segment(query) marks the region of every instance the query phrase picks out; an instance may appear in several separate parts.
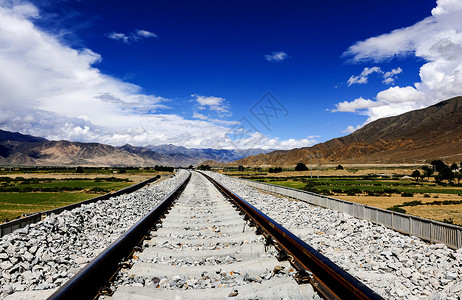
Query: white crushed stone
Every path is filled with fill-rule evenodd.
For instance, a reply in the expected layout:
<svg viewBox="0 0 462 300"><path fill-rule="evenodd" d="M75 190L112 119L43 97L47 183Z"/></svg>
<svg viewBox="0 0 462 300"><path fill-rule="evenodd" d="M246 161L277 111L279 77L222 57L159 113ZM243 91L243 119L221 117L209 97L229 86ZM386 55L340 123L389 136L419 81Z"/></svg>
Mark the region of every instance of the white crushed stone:
<svg viewBox="0 0 462 300"><path fill-rule="evenodd" d="M462 299L462 249L456 250L449 249L443 244L429 244L417 238L404 235L380 225L374 224L368 221L355 218L347 214L311 205L301 201L295 201L262 193L231 178L218 173L206 172L211 176L286 228L371 288L386 299L444 299L451 300Z"/></svg>
<svg viewBox="0 0 462 300"><path fill-rule="evenodd" d="M52 289L60 286L76 273L122 234L151 210L188 176L188 171L181 170L175 176L132 193L84 205L69 211L65 211L57 215L52 214L40 222L26 226L0 238L0 298L2 299L9 294L22 291Z"/></svg>

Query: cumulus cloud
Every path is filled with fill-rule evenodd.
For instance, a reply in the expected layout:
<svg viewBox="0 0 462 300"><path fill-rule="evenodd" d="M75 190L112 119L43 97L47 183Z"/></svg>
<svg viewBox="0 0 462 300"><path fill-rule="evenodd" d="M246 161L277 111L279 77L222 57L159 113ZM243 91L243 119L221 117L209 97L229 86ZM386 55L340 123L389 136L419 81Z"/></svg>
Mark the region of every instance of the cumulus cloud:
<svg viewBox="0 0 462 300"><path fill-rule="evenodd" d="M352 133L357 130L361 128L362 127L361 125L353 126L351 125L349 126L344 130L341 132L349 134Z"/></svg>
<svg viewBox="0 0 462 300"><path fill-rule="evenodd" d="M395 30L385 34L355 43L343 54L354 62L371 61L378 62L392 59L396 57L412 55L425 61L419 71L420 81L411 86L397 87L392 87L377 94L375 101L368 101L368 106L362 108L367 110L368 122L380 118L403 113L412 110L422 108L452 97L462 95L462 21L462 2L453 0L437 0L437 7L433 9L430 16L411 26ZM402 72L401 68L397 68L383 74L385 84L394 83L397 74ZM348 102L353 108L357 100L337 104L337 111L339 106L348 107Z"/></svg>
<svg viewBox="0 0 462 300"><path fill-rule="evenodd" d="M391 84L393 84L396 79L398 74L402 73L403 70L399 67L394 69L393 69L390 71L384 73L383 76L384 80L382 82L388 85Z"/></svg>
<svg viewBox="0 0 462 300"><path fill-rule="evenodd" d="M346 101L335 104L336 108L331 111L336 112L356 112L359 110L367 109L373 107L377 105L377 103L372 100L368 99L365 99L361 97L350 102Z"/></svg>
<svg viewBox="0 0 462 300"><path fill-rule="evenodd" d="M260 132L248 132L240 126L235 126L227 133L226 137L218 142L214 148L237 149L241 150L254 148L269 149L290 149L302 147L309 147L320 142L316 139L320 136L310 136L300 139L281 139L277 137L272 138L264 135Z"/></svg>
<svg viewBox="0 0 462 300"><path fill-rule="evenodd" d="M193 95L202 113L196 113L191 121L173 113L164 113L173 110L169 108L171 100L155 95L146 94L141 87L104 74L96 66L102 59L100 55L88 49L74 49L61 43L58 38L39 29L33 22L40 17L38 9L30 4L15 4L0 1L0 109L0 128L32 135L45 137L51 140L67 140L85 142L97 142L115 145L122 145L128 143L139 146L147 145L172 144L198 148L208 148L217 145L217 141L222 141L227 148L233 148L229 137L230 127L239 122L207 117L209 113L229 113L230 106L223 97ZM271 147L278 148L308 142L303 139L272 142ZM258 132L252 132L253 137L261 137L251 146L258 147L268 147L265 143L272 140ZM138 31L136 35L153 38L149 32ZM122 41L131 35L119 36ZM246 145L238 142L237 146Z"/></svg>
<svg viewBox="0 0 462 300"><path fill-rule="evenodd" d="M197 103L200 110L203 110L208 109L217 113L221 116L230 115L230 106L224 98L212 96L203 96L195 94L190 95L192 96Z"/></svg>
<svg viewBox="0 0 462 300"><path fill-rule="evenodd" d="M364 84L368 82L368 76L373 73L377 72L378 73L383 73L383 71L377 66L369 68L368 67L364 68L360 75L356 76L351 76L347 82L348 86L350 86L353 84Z"/></svg>
<svg viewBox="0 0 462 300"><path fill-rule="evenodd" d="M265 60L272 62L281 62L285 60L289 57L287 53L283 52L272 52L272 54L264 55Z"/></svg>
<svg viewBox="0 0 462 300"><path fill-rule="evenodd" d="M156 34L146 30L141 30L139 29L127 34L123 33L113 32L107 34L106 36L111 39L123 42L124 43L128 44L133 41L136 41L141 39L158 38Z"/></svg>
<svg viewBox="0 0 462 300"><path fill-rule="evenodd" d="M98 142L119 145L130 143L137 145L158 144L168 143L196 147L207 144L206 140L223 138L228 131L228 127L201 120L188 120L173 114L164 114L160 112L168 107L169 100L155 95L145 94L141 87L120 80L102 73L94 66L101 60L101 56L88 49L74 49L62 44L57 38L41 30L33 24L34 19L39 17L37 9L30 4L26 7L6 6L4 2L0 2L0 45L0 84L0 128L58 140L63 139L86 142Z"/></svg>
<svg viewBox="0 0 462 300"><path fill-rule="evenodd" d="M403 70L399 67L396 68L389 71L385 72L379 67L377 66L373 66L375 67L365 67L361 73L361 74L356 76L352 75L348 80L347 82L348 86L350 86L354 84L366 84L368 81L369 75L373 74L374 73L382 74L383 79L382 83L389 85L389 84L393 84L396 79L398 74L400 74Z"/></svg>
<svg viewBox="0 0 462 300"><path fill-rule="evenodd" d="M308 136L308 137L301 139L293 139L281 140L278 138L274 138L270 139L266 142L265 143L264 149L292 149L296 148L313 146L319 142L317 139L320 136Z"/></svg>

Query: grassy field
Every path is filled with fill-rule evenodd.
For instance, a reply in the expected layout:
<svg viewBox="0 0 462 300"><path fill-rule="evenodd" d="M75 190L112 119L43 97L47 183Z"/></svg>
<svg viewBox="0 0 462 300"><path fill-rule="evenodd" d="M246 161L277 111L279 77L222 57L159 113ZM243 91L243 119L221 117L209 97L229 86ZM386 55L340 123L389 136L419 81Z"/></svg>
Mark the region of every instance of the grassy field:
<svg viewBox="0 0 462 300"><path fill-rule="evenodd" d="M95 194L79 193L73 192L71 193L0 193L0 223L7 220L15 219L23 214L37 212L60 207L95 197Z"/></svg>
<svg viewBox="0 0 462 300"><path fill-rule="evenodd" d="M70 180L62 179L58 180L54 179L44 180L15 181L11 183L9 182L2 182L0 177L0 192L19 192L46 191L44 192L55 191L57 192L62 191L86 190L90 192L95 191L100 193L103 192L109 192L123 188L133 184L133 181L110 181L113 179L92 179Z"/></svg>
<svg viewBox="0 0 462 300"><path fill-rule="evenodd" d="M258 175L247 175L246 177L254 180L293 188L306 190L353 202L360 203L384 209L397 207L406 213L422 217L455 224L462 225L462 185L452 184L437 185L434 181L419 181L398 179L394 176L383 176L371 175L371 170L360 170L355 174L350 174L342 176L325 176L318 179L305 175L300 177L299 172L287 172L286 176ZM407 170L403 175L410 175L411 170ZM365 175L357 175L359 173Z"/></svg>
<svg viewBox="0 0 462 300"><path fill-rule="evenodd" d="M317 190L317 192L325 194L329 192L339 194L345 193L346 195L350 190L358 194L358 189L363 193L380 193L389 190L394 190L395 193L401 193L405 192L410 193L424 193L447 194L455 194L457 195L462 193L462 187L452 186L439 186L432 182L418 182L407 180L395 180L391 179L387 180L377 179L373 180L369 179L329 178L312 179L304 177L297 178L287 178L287 180L281 180L281 178L275 178L255 179L255 180L283 186L300 189L306 187L308 183L313 187L313 191ZM340 190L343 192L335 192Z"/></svg>
<svg viewBox="0 0 462 300"><path fill-rule="evenodd" d="M25 214L47 210L78 202L127 187L165 172L146 172L141 169L139 173L134 170L120 174L103 170L104 172L98 173L94 171L82 174L60 172L56 173L42 172L19 172L16 170L5 171L0 176L0 223L17 218Z"/></svg>

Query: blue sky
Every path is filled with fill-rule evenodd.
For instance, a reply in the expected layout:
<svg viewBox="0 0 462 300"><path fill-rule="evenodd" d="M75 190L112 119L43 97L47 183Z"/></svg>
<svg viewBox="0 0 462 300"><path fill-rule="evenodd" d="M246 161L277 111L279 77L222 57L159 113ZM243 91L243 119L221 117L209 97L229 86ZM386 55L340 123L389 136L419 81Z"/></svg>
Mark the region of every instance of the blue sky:
<svg viewBox="0 0 462 300"><path fill-rule="evenodd" d="M239 148L256 147L283 149L306 146L344 135L376 119L427 106L456 95L461 95L462 47L461 27L462 7L456 0L358 1L111 1L0 1L0 128L55 139L123 145L174 144L189 147Z"/></svg>

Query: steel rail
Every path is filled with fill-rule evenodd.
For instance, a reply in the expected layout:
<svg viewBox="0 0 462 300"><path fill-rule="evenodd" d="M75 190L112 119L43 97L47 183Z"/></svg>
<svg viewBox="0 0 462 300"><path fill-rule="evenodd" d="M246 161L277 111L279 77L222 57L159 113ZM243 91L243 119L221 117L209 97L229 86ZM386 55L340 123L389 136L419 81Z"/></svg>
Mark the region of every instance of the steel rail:
<svg viewBox="0 0 462 300"><path fill-rule="evenodd" d="M199 172L208 179L241 210L262 230L274 241L277 245L289 258L291 262L299 271L299 281L309 281L317 291L327 299L384 299L357 279L344 270L296 236L246 201L206 174Z"/></svg>
<svg viewBox="0 0 462 300"><path fill-rule="evenodd" d="M100 289L106 285L110 279L118 270L123 259L129 257L133 250L143 239L152 227L158 222L175 200L182 192L191 178L191 172L186 180L182 183L173 191L147 215L130 228L120 237L110 245L101 253L50 296L48 299L93 299L97 296Z"/></svg>

